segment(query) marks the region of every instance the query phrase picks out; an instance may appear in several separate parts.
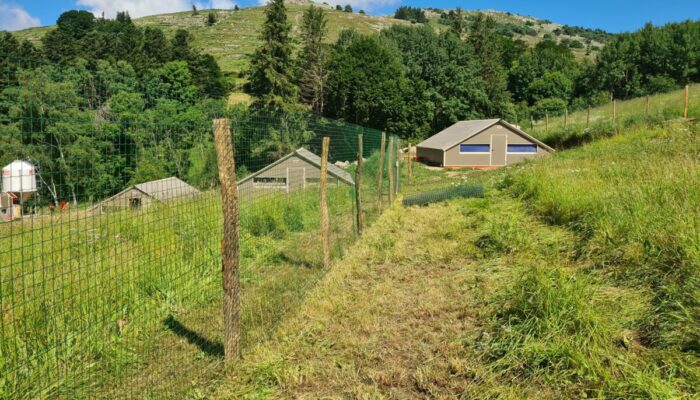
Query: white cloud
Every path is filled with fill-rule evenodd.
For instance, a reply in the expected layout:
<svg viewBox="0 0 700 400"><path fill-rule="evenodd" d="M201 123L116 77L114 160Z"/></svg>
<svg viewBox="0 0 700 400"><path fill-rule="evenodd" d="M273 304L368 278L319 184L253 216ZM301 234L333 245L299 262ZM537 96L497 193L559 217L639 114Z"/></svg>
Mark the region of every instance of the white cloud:
<svg viewBox="0 0 700 400"><path fill-rule="evenodd" d="M37 18L33 17L25 10L19 6L15 5L0 3L0 30L14 31L39 26L41 21Z"/></svg>
<svg viewBox="0 0 700 400"><path fill-rule="evenodd" d="M209 3L211 4L211 8L216 9L232 9L235 7L235 3L233 1L229 0L213 0Z"/></svg>
<svg viewBox="0 0 700 400"><path fill-rule="evenodd" d="M128 11L132 18L136 18L151 15L177 12L191 10L193 2L191 0L77 0L76 5L87 7L88 10L99 16L104 12L106 18L114 18L117 12L124 11ZM194 2L199 9L213 8L222 9L234 8L235 4L232 0L211 0L204 2Z"/></svg>

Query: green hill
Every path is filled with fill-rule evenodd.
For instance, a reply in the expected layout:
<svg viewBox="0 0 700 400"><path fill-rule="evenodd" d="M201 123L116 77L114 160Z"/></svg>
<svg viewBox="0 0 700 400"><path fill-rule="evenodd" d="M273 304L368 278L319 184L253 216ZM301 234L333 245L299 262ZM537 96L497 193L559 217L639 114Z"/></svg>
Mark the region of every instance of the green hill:
<svg viewBox="0 0 700 400"><path fill-rule="evenodd" d="M225 73L229 74L236 82L240 83L239 74L248 66L248 57L259 44L259 32L265 18L263 7L252 7L239 10L213 10L217 16L217 23L212 26L207 26L207 16L211 10L200 10L197 16L190 11L177 13L151 16L135 19L135 23L140 26L158 26L171 35L176 29L187 29L193 34L195 47L215 57ZM563 34L557 36L553 32L565 26L544 20L508 13L488 10L484 12L495 18L499 25L499 30L502 34L522 39L532 46L546 37L561 40L578 40L584 44L586 39L580 36ZM333 8L326 6L329 17L328 27L328 42L335 41L342 30L352 28L363 34L369 34L397 24L411 25L411 22L387 17L337 11ZM302 13L309 6L301 1L288 4L288 15L293 27L293 35L298 38ZM49 26L23 30L15 33L19 38L39 43L42 37L55 27ZM429 23L438 29L447 29L446 25L440 23L440 12L436 10L428 10ZM574 52L579 57L585 57L586 48L574 48ZM465 11L467 20L475 15L478 11ZM593 45L599 48L603 44L594 40Z"/></svg>

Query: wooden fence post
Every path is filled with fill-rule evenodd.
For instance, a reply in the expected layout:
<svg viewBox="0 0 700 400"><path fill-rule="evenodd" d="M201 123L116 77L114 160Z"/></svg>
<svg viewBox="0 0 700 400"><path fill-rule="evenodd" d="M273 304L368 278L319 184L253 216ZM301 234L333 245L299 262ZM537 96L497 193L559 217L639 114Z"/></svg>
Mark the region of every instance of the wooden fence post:
<svg viewBox="0 0 700 400"><path fill-rule="evenodd" d="M323 144L321 150L321 178L320 182L321 200L321 233L323 244L323 268L329 268L331 264L330 222L328 220L328 201L326 198L326 188L328 180L328 146L330 143L330 138L326 136L323 139Z"/></svg>
<svg viewBox="0 0 700 400"><path fill-rule="evenodd" d="M546 113L545 116L545 132L548 132L548 113Z"/></svg>
<svg viewBox="0 0 700 400"><path fill-rule="evenodd" d="M613 99L613 103L612 104L613 108L612 113L612 120L613 126L616 122L616 99Z"/></svg>
<svg viewBox="0 0 700 400"><path fill-rule="evenodd" d="M320 178L320 210L323 251L323 265L325 269L330 267L330 235L329 212L327 202L327 192L326 194L327 184L328 154L329 146L329 137L324 137L322 143L321 167Z"/></svg>
<svg viewBox="0 0 700 400"><path fill-rule="evenodd" d="M380 146L379 161L377 179L378 179L377 186L377 206L380 211L382 207L382 196L383 174L383 170L386 142L386 134L382 131L381 138Z"/></svg>
<svg viewBox="0 0 700 400"><path fill-rule="evenodd" d="M363 216L361 194L361 190L363 159L363 136L361 133L358 137L358 145L357 162L355 182L356 206L356 221L358 236L362 236L363 226Z"/></svg>
<svg viewBox="0 0 700 400"><path fill-rule="evenodd" d="M587 110L586 125L587 130L590 126L590 121L591 107L589 104Z"/></svg>
<svg viewBox="0 0 700 400"><path fill-rule="evenodd" d="M401 169L401 165L402 157L399 156L401 152L401 143L400 138L396 135L395 144L395 168L396 166L395 172L396 176L395 177L395 186L394 197L398 196L399 191L400 187Z"/></svg>
<svg viewBox="0 0 700 400"><path fill-rule="evenodd" d="M685 93L684 110L684 114L683 118L686 119L688 118L689 104L689 87L688 83L685 87Z"/></svg>
<svg viewBox="0 0 700 400"><path fill-rule="evenodd" d="M650 107L650 97L648 94L646 97L645 115L647 117L649 117Z"/></svg>
<svg viewBox="0 0 700 400"><path fill-rule="evenodd" d="M534 130L534 119L531 115L530 120L531 126L531 130Z"/></svg>
<svg viewBox="0 0 700 400"><path fill-rule="evenodd" d="M412 185L413 178L412 176L412 172L413 152L413 147L409 141L408 152L407 170L408 180L408 185Z"/></svg>
<svg viewBox="0 0 700 400"><path fill-rule="evenodd" d="M389 201L390 205L393 204L394 196L394 177L393 164L394 142L394 136L392 135L389 139L389 144L387 149L388 167L389 191Z"/></svg>
<svg viewBox="0 0 700 400"><path fill-rule="evenodd" d="M235 151L228 119L216 119L213 124L218 164L218 169L221 186L222 205L224 218L223 227L223 235L221 243L222 259L222 277L224 294L223 299L224 327L224 351L226 363L230 363L239 357L240 351L241 327L240 284L239 275L239 224L238 191L236 182L235 161Z"/></svg>
<svg viewBox="0 0 700 400"><path fill-rule="evenodd" d="M568 108L565 108L564 125L564 129L566 129L568 124Z"/></svg>

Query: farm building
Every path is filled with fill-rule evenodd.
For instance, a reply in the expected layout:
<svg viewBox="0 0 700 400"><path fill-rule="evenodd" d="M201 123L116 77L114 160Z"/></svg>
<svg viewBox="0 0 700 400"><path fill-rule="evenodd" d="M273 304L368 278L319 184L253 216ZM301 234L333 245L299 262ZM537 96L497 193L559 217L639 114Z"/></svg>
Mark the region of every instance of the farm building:
<svg viewBox="0 0 700 400"><path fill-rule="evenodd" d="M287 193L291 191L318 186L320 181L321 158L308 150L300 148L251 175L239 181L238 184L240 195L247 198L255 198L275 192ZM328 186L338 186L342 184L355 185L351 174L329 162L328 167Z"/></svg>
<svg viewBox="0 0 700 400"><path fill-rule="evenodd" d="M417 145L417 158L426 163L446 167L472 167L476 168L497 167L515 163L528 159L533 159L553 152L553 149L514 126L501 119L461 121L436 134Z"/></svg>
<svg viewBox="0 0 700 400"><path fill-rule="evenodd" d="M14 194L7 192L9 193L0 193L0 222L10 222L17 219L21 218L22 214L22 206L17 203L17 198Z"/></svg>
<svg viewBox="0 0 700 400"><path fill-rule="evenodd" d="M199 195L200 191L181 180L175 177L168 178L134 185L107 199L92 208L93 210L108 211L113 211L127 209L135 209L146 208L156 202L170 201Z"/></svg>

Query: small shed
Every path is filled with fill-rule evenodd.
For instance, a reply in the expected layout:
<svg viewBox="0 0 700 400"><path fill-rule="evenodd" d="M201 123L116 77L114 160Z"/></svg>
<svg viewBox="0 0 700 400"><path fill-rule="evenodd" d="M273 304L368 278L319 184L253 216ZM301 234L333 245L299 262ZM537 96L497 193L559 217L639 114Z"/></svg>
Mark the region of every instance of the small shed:
<svg viewBox="0 0 700 400"><path fill-rule="evenodd" d="M320 179L321 158L308 150L300 148L258 171L239 181L238 185L240 196L248 198L255 198L274 193L286 193L307 188L318 187ZM328 173L327 182L328 186L355 185L352 175L338 166L328 163Z"/></svg>
<svg viewBox="0 0 700 400"><path fill-rule="evenodd" d="M12 193L6 192L0 194L0 222L10 222L22 218L22 206L18 204L18 200L17 196Z"/></svg>
<svg viewBox="0 0 700 400"><path fill-rule="evenodd" d="M110 211L146 208L156 202L171 201L194 196L200 194L200 191L183 181L175 177L147 182L132 186L103 201L91 209L93 210Z"/></svg>
<svg viewBox="0 0 700 400"><path fill-rule="evenodd" d="M417 158L425 163L445 167L462 167L485 168L498 167L536 158L552 153L554 149L524 132L519 128L501 119L487 119L464 121L458 122L417 145Z"/></svg>

